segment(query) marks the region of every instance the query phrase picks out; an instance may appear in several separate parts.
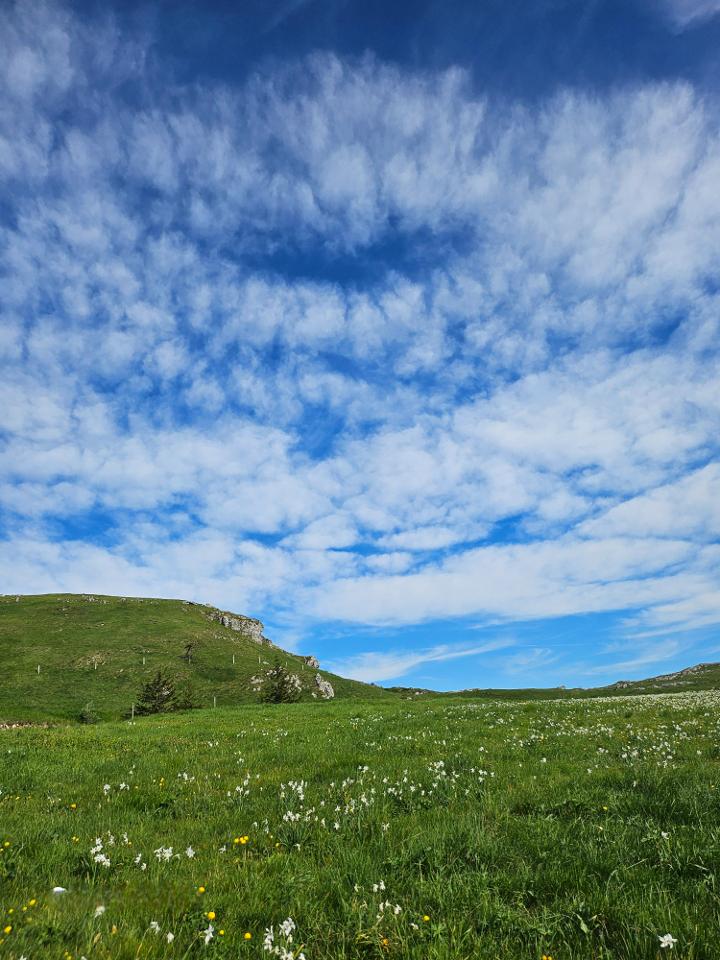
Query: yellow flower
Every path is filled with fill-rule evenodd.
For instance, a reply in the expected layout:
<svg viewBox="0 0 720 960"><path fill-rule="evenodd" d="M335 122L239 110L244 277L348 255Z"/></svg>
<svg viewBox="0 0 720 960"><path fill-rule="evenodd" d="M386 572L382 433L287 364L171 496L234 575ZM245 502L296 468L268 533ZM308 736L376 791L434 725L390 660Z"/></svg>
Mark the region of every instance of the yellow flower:
<svg viewBox="0 0 720 960"><path fill-rule="evenodd" d="M430 919L429 915L424 915L422 919L423 919L424 922L426 922L430 921Z"/></svg>
<svg viewBox="0 0 720 960"><path fill-rule="evenodd" d="M36 905L37 901L35 898L33 898L28 901L28 905L31 906L31 907Z"/></svg>
<svg viewBox="0 0 720 960"><path fill-rule="evenodd" d="M4 848L8 848L11 844L10 845L10 841L6 840L5 842L4 840L3 846Z"/></svg>
<svg viewBox="0 0 720 960"><path fill-rule="evenodd" d="M77 804L74 802L70 804L70 809L74 810L77 809Z"/></svg>
<svg viewBox="0 0 720 960"><path fill-rule="evenodd" d="M252 939L252 934L249 932L245 932L244 936L244 940L248 941L248 940Z"/></svg>
<svg viewBox="0 0 720 960"><path fill-rule="evenodd" d="M220 929L218 932L218 933L220 936L224 936L225 932L224 929Z"/></svg>
<svg viewBox="0 0 720 960"><path fill-rule="evenodd" d="M197 892L200 894L204 894L206 889L204 886L200 886L197 888Z"/></svg>
<svg viewBox="0 0 720 960"><path fill-rule="evenodd" d="M12 925L6 925L3 930L4 935L5 934L10 934L12 931Z"/></svg>
<svg viewBox="0 0 720 960"><path fill-rule="evenodd" d="M213 911L208 911L206 915L208 919L212 921L216 918L216 913Z"/></svg>

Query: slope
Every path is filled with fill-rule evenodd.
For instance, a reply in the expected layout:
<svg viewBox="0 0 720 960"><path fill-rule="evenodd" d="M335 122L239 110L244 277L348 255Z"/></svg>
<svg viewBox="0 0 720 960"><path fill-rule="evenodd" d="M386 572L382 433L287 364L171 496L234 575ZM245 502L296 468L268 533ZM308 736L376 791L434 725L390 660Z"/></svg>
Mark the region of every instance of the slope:
<svg viewBox="0 0 720 960"><path fill-rule="evenodd" d="M102 720L122 716L136 699L142 684L159 670L175 679L181 688L189 686L198 706L226 705L254 702L257 698L250 680L277 658L303 681L303 700L319 690L314 679L318 673L332 684L336 698L367 699L392 696L380 688L335 676L306 663L305 659L258 640L263 624L234 614L223 618L248 631L242 633L220 622L222 612L213 607L176 600L56 594L0 597L0 721L76 719L87 703Z"/></svg>

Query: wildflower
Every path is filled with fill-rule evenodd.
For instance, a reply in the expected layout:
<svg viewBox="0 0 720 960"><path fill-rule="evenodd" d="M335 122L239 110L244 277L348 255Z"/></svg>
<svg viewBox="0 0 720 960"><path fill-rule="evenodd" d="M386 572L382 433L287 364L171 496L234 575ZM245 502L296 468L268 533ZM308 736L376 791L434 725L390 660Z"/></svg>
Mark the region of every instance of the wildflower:
<svg viewBox="0 0 720 960"><path fill-rule="evenodd" d="M160 933L161 929L160 924L154 920L149 923L149 929L155 933Z"/></svg>
<svg viewBox="0 0 720 960"><path fill-rule="evenodd" d="M12 925L6 925L3 929L3 933L7 935L11 933L13 928L12 929Z"/></svg>
<svg viewBox="0 0 720 960"><path fill-rule="evenodd" d="M77 804L74 802L70 804L69 807L72 810L76 810L77 808Z"/></svg>
<svg viewBox="0 0 720 960"><path fill-rule="evenodd" d="M200 894L204 894L206 890L207 889L203 886L199 886L197 889L197 893Z"/></svg>
<svg viewBox="0 0 720 960"><path fill-rule="evenodd" d="M100 918L105 912L107 908L103 905L99 905L95 907L94 917L95 919Z"/></svg>
<svg viewBox="0 0 720 960"><path fill-rule="evenodd" d="M195 852L192 846L188 846L186 849L185 853L187 858L191 859L195 857Z"/></svg>
<svg viewBox="0 0 720 960"><path fill-rule="evenodd" d="M206 946L209 942L213 939L214 935L214 929L215 929L211 923L209 923L207 928L203 931L204 937L204 942Z"/></svg>
<svg viewBox="0 0 720 960"><path fill-rule="evenodd" d="M208 911L206 915L208 919L212 921L216 918L216 914L215 911Z"/></svg>
<svg viewBox="0 0 720 960"><path fill-rule="evenodd" d="M172 932L168 932L166 936L166 939L167 943L172 943L175 937L175 936Z"/></svg>
<svg viewBox="0 0 720 960"><path fill-rule="evenodd" d="M666 948L673 949L674 945L677 943L677 939L672 936L671 934L667 933L667 934L659 936L660 948L664 949Z"/></svg>
<svg viewBox="0 0 720 960"><path fill-rule="evenodd" d="M251 938L252 940L252 934L249 932L245 932L244 936L244 940L249 941Z"/></svg>
<svg viewBox="0 0 720 960"><path fill-rule="evenodd" d="M422 915L424 916L422 918L424 922L429 922L430 920L430 916L428 915Z"/></svg>
<svg viewBox="0 0 720 960"><path fill-rule="evenodd" d="M53 895L54 894L61 894L67 892L66 888L64 888L60 886L55 886L52 890Z"/></svg>

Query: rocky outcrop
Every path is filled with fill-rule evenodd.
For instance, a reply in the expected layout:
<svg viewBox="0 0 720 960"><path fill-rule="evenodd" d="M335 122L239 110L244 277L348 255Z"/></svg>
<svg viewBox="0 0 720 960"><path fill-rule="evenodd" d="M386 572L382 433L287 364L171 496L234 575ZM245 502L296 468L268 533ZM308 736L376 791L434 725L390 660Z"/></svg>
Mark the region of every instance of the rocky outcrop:
<svg viewBox="0 0 720 960"><path fill-rule="evenodd" d="M315 682L319 693L322 699L333 699L335 695L334 690L330 682L326 680L318 673L315 678Z"/></svg>
<svg viewBox="0 0 720 960"><path fill-rule="evenodd" d="M210 619L217 621L226 627L242 634L248 638L259 644L269 646L274 646L270 640L264 636L264 626L262 622L256 619L222 611L213 608L209 613Z"/></svg>
<svg viewBox="0 0 720 960"><path fill-rule="evenodd" d="M304 664L312 669L316 669L316 670L320 668L320 664L317 658L312 655L300 657L304 663Z"/></svg>

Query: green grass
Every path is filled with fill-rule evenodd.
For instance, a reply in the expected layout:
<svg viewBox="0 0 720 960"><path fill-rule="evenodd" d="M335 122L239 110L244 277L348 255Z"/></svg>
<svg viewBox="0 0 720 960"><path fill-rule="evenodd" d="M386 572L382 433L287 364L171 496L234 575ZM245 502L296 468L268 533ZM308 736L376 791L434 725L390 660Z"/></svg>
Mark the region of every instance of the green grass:
<svg viewBox="0 0 720 960"><path fill-rule="evenodd" d="M81 595L46 595L40 596L0 597L0 647L3 675L0 687L0 720L77 719L84 706L90 702L101 719L121 718L135 700L143 683L160 669L182 684L189 683L200 706L227 705L253 702L256 697L249 680L277 656L294 673L299 674L305 687L304 697L310 699L317 671L304 665L301 658L260 645L208 617L213 608L171 600L106 597L98 596L91 601ZM388 698L392 696L379 688L320 672L332 683L337 698ZM195 642L191 664L182 659L187 642Z"/></svg>
<svg viewBox="0 0 720 960"><path fill-rule="evenodd" d="M456 702L444 700L311 703L280 707L245 706L86 727L28 728L0 731L0 892L3 926L0 954L11 960L45 958L261 958L264 931L291 917L297 926L293 952L302 945L307 960L374 957L501 960L648 960L668 955L689 960L717 960L720 940L720 779L718 694L698 693L640 698L538 702ZM659 937L669 932L678 940L674 950L661 950ZM203 933L211 922L215 936L206 946ZM160 848L173 849L169 860L157 859ZM93 859L107 856L109 868Z"/></svg>

